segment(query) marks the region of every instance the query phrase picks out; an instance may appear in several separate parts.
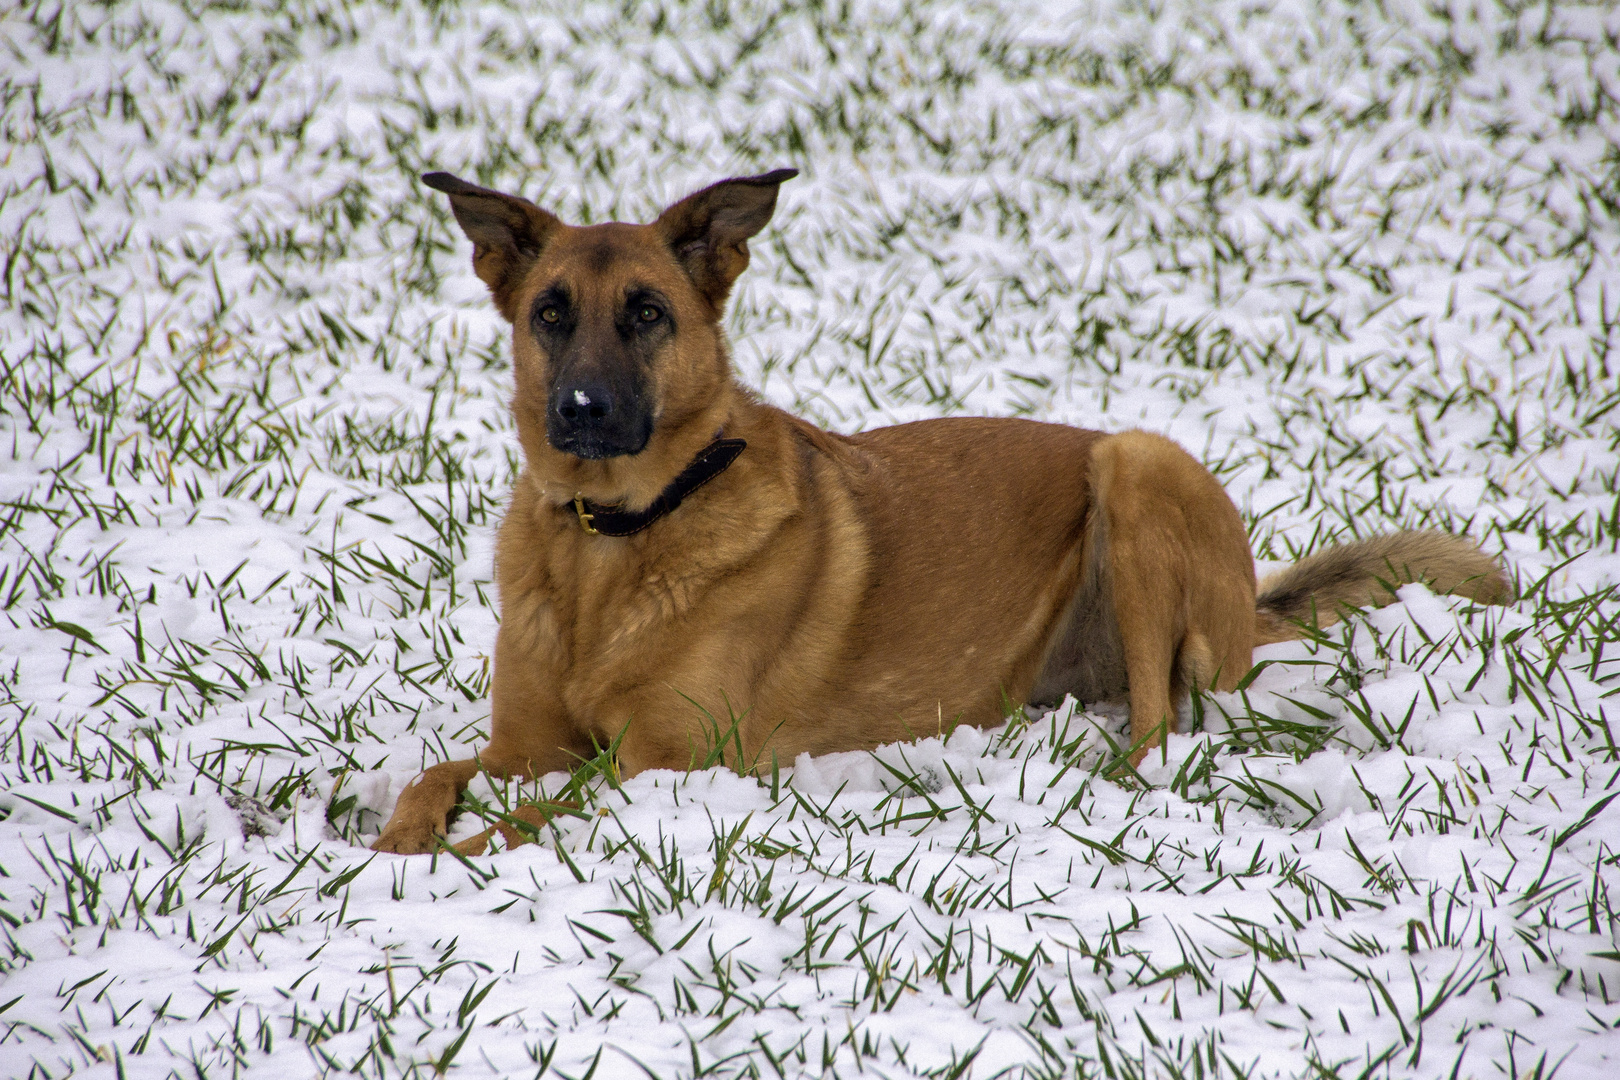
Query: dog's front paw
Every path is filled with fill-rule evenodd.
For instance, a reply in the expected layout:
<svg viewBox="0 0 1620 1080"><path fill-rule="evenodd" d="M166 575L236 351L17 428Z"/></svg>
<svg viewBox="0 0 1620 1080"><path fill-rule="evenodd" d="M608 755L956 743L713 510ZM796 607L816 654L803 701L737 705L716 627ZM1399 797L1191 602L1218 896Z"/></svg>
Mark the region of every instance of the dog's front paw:
<svg viewBox="0 0 1620 1080"><path fill-rule="evenodd" d="M442 818L436 829L433 822L419 819L402 821L397 816L387 824L371 847L373 851L401 854L423 854L433 852L437 846L437 838L444 833Z"/></svg>

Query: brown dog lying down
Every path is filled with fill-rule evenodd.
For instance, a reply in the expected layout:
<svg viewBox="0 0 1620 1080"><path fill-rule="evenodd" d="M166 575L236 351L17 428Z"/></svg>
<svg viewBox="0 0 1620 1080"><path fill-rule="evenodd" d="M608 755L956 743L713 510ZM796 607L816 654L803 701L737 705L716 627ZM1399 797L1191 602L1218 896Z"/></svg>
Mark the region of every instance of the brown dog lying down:
<svg viewBox="0 0 1620 1080"><path fill-rule="evenodd" d="M502 617L496 645L490 742L478 759L434 765L404 792L374 848L406 854L433 850L462 791L479 770L522 779L565 768L615 740L622 772L689 767L723 740L726 763L742 769L935 734L956 723L999 724L1009 704L1128 700L1135 761L1159 741L1191 687L1230 689L1249 671L1254 646L1298 637L1298 620L1331 619L1339 606L1387 603L1392 584L1416 580L1489 603L1509 590L1499 564L1468 541L1434 532L1398 533L1326 550L1265 581L1257 600L1253 561L1239 513L1213 476L1176 444L1149 432L1102 433L1015 419L940 419L836 436L763 403L735 380L720 322L730 288L749 260L747 241L770 220L786 170L721 182L668 207L654 223L572 227L527 201L435 172L423 181L449 195L456 219L474 244L474 267L513 329L516 425L527 462L499 535L497 565Z"/></svg>

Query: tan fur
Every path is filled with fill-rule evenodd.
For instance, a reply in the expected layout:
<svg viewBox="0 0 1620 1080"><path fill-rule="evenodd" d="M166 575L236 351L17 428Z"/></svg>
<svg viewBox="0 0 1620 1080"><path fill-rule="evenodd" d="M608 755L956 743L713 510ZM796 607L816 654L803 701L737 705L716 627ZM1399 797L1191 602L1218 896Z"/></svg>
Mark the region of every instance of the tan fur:
<svg viewBox="0 0 1620 1080"><path fill-rule="evenodd" d="M503 615L496 642L490 742L477 760L433 765L405 792L375 848L406 853L432 850L460 793L480 768L506 778L560 771L616 739L622 772L688 768L728 733L722 759L742 771L937 733L956 724L995 725L1009 704L1128 699L1136 761L1174 725L1177 706L1191 688L1230 689L1249 669L1254 645L1287 636L1300 605L1256 607L1253 564L1241 518L1216 480L1181 448L1140 430L1113 435L1021 420L940 419L840 437L760 402L734 380L719 323L728 290L747 262L747 238L766 224L784 173L724 182L678 203L651 225L565 226L531 204L433 173L475 246L475 267L514 326L515 416L526 463L498 536L497 573ZM577 310L577 330L608 356L625 347L624 298L647 288L668 301L669 330L649 360L651 436L641 451L586 460L548 442L547 409L560 358L529 313L561 287ZM1386 601L1365 583L1384 564L1487 599L1501 569L1464 540L1401 533L1346 557L1355 569L1338 588L1333 551L1308 559L1264 595L1315 598L1317 606ZM748 442L734 464L645 531L622 538L586 534L570 505L574 497L644 509L717 433Z"/></svg>

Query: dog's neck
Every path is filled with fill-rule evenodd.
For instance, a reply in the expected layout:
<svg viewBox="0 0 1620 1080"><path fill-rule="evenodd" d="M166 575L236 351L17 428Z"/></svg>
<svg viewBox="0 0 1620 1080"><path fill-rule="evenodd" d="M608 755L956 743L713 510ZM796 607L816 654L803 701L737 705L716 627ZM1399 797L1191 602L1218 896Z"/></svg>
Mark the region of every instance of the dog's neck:
<svg viewBox="0 0 1620 1080"><path fill-rule="evenodd" d="M701 450L696 456L644 510L636 511L593 503L577 494L566 509L572 509L582 529L587 533L612 537L626 537L642 531L677 508L687 496L726 470L747 447L744 439L723 439L718 432L716 438Z"/></svg>

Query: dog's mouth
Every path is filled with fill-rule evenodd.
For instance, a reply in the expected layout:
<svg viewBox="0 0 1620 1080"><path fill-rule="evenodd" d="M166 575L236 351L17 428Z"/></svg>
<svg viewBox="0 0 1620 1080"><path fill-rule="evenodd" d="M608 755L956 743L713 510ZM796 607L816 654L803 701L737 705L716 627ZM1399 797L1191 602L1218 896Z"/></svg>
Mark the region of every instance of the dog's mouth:
<svg viewBox="0 0 1620 1080"><path fill-rule="evenodd" d="M547 440L559 451L586 460L601 460L610 458L637 454L644 448L648 440L644 437L633 443L610 440L592 436L580 436Z"/></svg>
<svg viewBox="0 0 1620 1080"><path fill-rule="evenodd" d="M586 460L598 460L638 454L645 448L650 439L652 427L649 416L643 423L628 425L629 430L608 430L548 425L547 439L551 446L558 451Z"/></svg>

